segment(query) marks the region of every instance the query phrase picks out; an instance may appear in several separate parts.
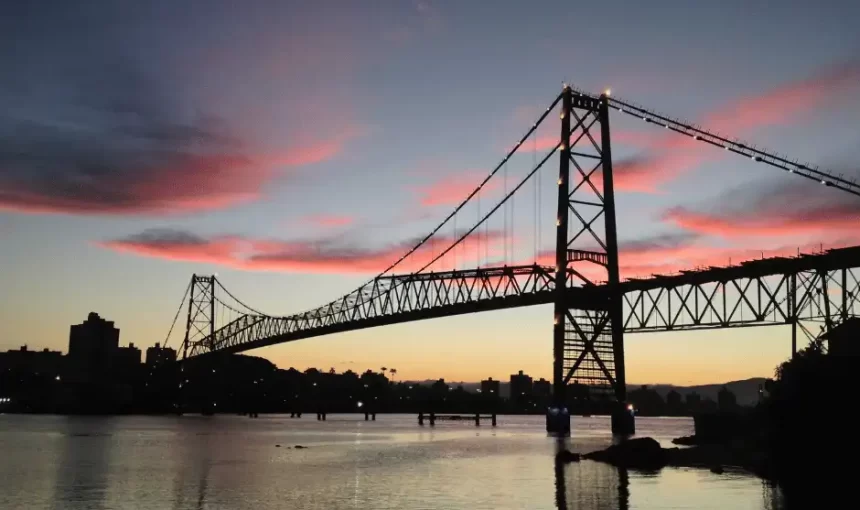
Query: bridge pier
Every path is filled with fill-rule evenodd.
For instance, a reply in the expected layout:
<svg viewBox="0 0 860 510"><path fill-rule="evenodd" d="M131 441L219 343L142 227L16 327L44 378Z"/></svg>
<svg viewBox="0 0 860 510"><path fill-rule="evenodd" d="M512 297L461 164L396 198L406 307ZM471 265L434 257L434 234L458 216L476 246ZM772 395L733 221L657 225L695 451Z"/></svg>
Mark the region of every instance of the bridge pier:
<svg viewBox="0 0 860 510"><path fill-rule="evenodd" d="M613 435L628 436L635 434L635 416L632 408L620 402L613 410L611 417L611 430Z"/></svg>
<svg viewBox="0 0 860 510"><path fill-rule="evenodd" d="M549 434L557 436L569 436L571 431L571 421L569 411L565 406L558 407L554 406L548 409L546 415L546 430Z"/></svg>

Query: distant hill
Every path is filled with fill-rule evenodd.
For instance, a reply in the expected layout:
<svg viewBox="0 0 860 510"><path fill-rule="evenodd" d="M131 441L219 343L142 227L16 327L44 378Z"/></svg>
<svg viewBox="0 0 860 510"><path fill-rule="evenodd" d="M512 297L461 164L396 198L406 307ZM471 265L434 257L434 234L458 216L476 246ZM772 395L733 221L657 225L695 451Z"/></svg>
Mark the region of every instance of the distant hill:
<svg viewBox="0 0 860 510"><path fill-rule="evenodd" d="M667 394L673 389L683 396L693 392L697 393L703 398L709 398L716 401L719 390L725 385L736 396L738 404L745 406L754 405L758 400L759 385L764 385L766 378L752 378L744 380L693 386L679 386L664 384L646 385L650 388L655 390L665 399ZM480 383L470 382L461 382L445 381L450 387L455 388L461 384L466 391L475 392L480 388ZM505 398L509 397L509 383L500 382L500 395ZM423 381L408 381L414 384L427 385L433 384L436 380L427 380ZM640 387L640 384L630 384L627 389L632 390Z"/></svg>
<svg viewBox="0 0 860 510"><path fill-rule="evenodd" d="M648 385L648 387L655 390L665 399L667 394L673 389L683 396L693 392L698 393L702 398L706 397L716 401L719 390L725 385L736 396L738 404L745 406L755 405L758 401L758 397L759 387L764 385L766 378L751 378L745 380L735 381L719 384L711 384L692 386L687 387L683 386L665 385ZM639 388L642 385L628 385L629 389Z"/></svg>

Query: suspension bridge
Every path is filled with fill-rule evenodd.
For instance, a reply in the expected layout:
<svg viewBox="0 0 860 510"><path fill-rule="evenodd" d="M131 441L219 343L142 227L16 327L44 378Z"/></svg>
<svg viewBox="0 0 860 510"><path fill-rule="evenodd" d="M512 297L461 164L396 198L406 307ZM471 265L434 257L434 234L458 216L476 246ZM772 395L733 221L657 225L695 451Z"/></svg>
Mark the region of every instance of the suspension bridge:
<svg viewBox="0 0 860 510"><path fill-rule="evenodd" d="M265 314L249 306L229 292L215 276L193 276L174 320L174 326L187 301L186 332L180 349L183 359L239 352L312 337L426 319L545 304L553 304L553 406L548 412L547 428L552 432L569 433L566 390L572 381L588 386L592 395L602 395L616 402L612 431L624 433L633 431L632 416L624 412L626 399L624 334L649 332L776 325L791 325L792 352L796 352L798 332L813 339L823 330L828 331L847 318L860 314L860 246L787 257L764 258L727 266L689 269L674 274L622 279L620 272L610 124L610 114L626 115L703 145L702 150L719 150L830 189L860 197L860 185L851 180L609 95L594 95L567 85L506 155L446 218L380 273L350 293L317 308L283 317ZM542 250L541 217L548 219L542 206L541 170L551 161L558 161L557 174L552 175L554 250ZM534 217L532 254L523 254L524 241L515 232L515 223L525 209ZM560 129L548 141L538 138L539 128ZM509 180L509 168L516 163L526 171ZM557 111L561 129L551 125ZM519 198L520 215L514 206Z"/></svg>

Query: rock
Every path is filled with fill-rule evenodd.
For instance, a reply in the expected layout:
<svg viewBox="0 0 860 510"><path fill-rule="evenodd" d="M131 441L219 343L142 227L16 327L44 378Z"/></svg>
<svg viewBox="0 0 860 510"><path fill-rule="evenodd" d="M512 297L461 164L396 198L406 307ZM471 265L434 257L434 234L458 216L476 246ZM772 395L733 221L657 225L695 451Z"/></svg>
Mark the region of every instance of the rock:
<svg viewBox="0 0 860 510"><path fill-rule="evenodd" d="M560 450L556 455L556 459L564 463L579 462L581 457L579 454L571 452L567 450Z"/></svg>
<svg viewBox="0 0 860 510"><path fill-rule="evenodd" d="M673 439L671 443L684 446L691 446L699 444L698 438L694 435L690 436L685 436Z"/></svg>
<svg viewBox="0 0 860 510"><path fill-rule="evenodd" d="M627 440L603 450L586 454L583 458L608 463L618 467L648 470L659 470L667 464L667 455L656 440L647 437Z"/></svg>
<svg viewBox="0 0 860 510"><path fill-rule="evenodd" d="M724 472L724 470L722 466L718 465L714 466L713 465L710 469L711 472L715 474L723 474Z"/></svg>
<svg viewBox="0 0 860 510"><path fill-rule="evenodd" d="M300 445L295 445L294 449L306 449L307 447Z"/></svg>

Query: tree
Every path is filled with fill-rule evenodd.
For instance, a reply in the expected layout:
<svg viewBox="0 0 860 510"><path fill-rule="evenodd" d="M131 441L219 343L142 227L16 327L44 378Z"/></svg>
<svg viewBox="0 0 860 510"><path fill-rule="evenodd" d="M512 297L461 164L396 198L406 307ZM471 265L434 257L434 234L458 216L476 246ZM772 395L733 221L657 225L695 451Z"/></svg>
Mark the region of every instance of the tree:
<svg viewBox="0 0 860 510"><path fill-rule="evenodd" d="M765 418L765 434L773 474L785 490L790 491L793 498L819 498L823 495L834 497L838 492L852 491L856 470L850 467L860 453L855 439L856 425L852 403L856 396L856 358L827 355L819 338L776 369L776 379L770 384L769 395L761 405Z"/></svg>

